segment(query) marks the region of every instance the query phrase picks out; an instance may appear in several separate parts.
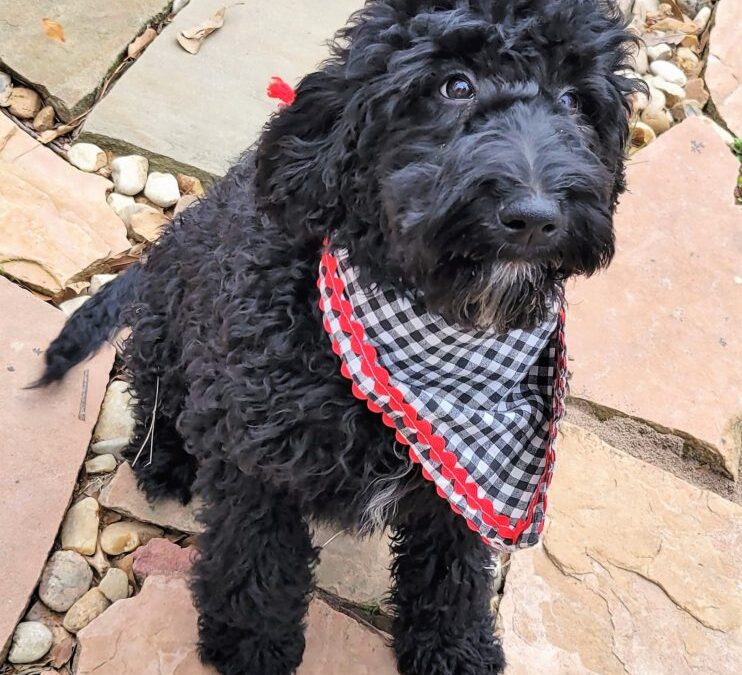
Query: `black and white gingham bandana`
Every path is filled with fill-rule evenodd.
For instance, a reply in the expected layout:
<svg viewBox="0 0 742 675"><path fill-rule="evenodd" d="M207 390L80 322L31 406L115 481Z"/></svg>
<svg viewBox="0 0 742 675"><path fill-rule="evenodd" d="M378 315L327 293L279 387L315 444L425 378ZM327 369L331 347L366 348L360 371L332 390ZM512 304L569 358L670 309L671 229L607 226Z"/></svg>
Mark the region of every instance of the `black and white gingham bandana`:
<svg viewBox="0 0 742 675"><path fill-rule="evenodd" d="M362 287L343 250L331 251L328 246L321 259L318 283L325 328L341 361L341 373L351 380L354 395L367 403L369 410L381 414L384 424L396 430L397 441L408 446L411 460L420 464L424 477L434 482L438 493L491 547L507 550L534 545L543 529L547 490L553 470L557 424L562 415L566 381L566 359L563 328L565 311L561 308L535 330L515 330L505 334L465 329L414 306L410 299L390 288Z"/></svg>

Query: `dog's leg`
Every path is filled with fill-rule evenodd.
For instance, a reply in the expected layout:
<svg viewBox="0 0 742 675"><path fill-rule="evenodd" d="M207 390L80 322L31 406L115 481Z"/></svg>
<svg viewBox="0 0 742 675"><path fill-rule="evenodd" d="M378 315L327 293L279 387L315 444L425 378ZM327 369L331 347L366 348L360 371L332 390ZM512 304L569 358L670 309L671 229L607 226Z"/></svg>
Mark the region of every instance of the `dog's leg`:
<svg viewBox="0 0 742 675"><path fill-rule="evenodd" d="M430 489L423 500L419 494L415 496L414 508L407 510L396 527L392 548L395 558L392 568L394 583L392 597L396 610L393 626L394 644L400 671L404 675L487 675L501 672L504 667L504 659L500 645L494 638L494 623L490 607L493 585L491 573L488 569L492 563L491 552L477 535L468 529L462 517L453 514L448 505Z"/></svg>
<svg viewBox="0 0 742 675"><path fill-rule="evenodd" d="M185 448L183 439L176 429L175 420L180 411L187 390L179 373L173 369L166 374L162 369L162 363L168 363L162 353L166 346L160 335L160 330L154 336L142 331L133 333L126 347L126 364L132 378L135 427L133 436L123 454L133 467L139 486L150 501L172 497L185 504L191 500L191 487L196 475L197 461Z"/></svg>
<svg viewBox="0 0 742 675"><path fill-rule="evenodd" d="M203 661L214 666L223 675L289 675L300 665L304 650L304 619L313 583L312 569L318 554L312 545L307 525L293 503L284 495L256 479L247 477L236 467L211 458L200 468L196 485L197 492L204 497L206 507L200 517L206 530L199 538L200 555L195 565L192 587L199 614L200 654Z"/></svg>

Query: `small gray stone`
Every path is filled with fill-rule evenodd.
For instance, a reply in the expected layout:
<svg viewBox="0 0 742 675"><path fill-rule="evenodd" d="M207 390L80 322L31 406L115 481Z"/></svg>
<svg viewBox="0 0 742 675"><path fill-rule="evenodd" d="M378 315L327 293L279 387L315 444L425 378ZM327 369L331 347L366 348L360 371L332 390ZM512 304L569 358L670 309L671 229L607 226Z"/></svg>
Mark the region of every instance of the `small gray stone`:
<svg viewBox="0 0 742 675"><path fill-rule="evenodd" d="M89 289L90 294L92 295L98 292L101 287L117 278L117 274L96 274L91 277Z"/></svg>
<svg viewBox="0 0 742 675"><path fill-rule="evenodd" d="M39 598L51 610L61 612L68 610L90 587L93 578L92 571L84 557L75 551L56 551L46 565L42 574L39 590Z"/></svg>
<svg viewBox="0 0 742 675"><path fill-rule="evenodd" d="M113 454L101 454L85 462L85 470L89 475L110 473L115 471L117 465L116 460Z"/></svg>
<svg viewBox="0 0 742 675"><path fill-rule="evenodd" d="M113 603L117 601L128 597L129 589L129 582L126 572L118 568L110 568L99 584L98 588L109 601Z"/></svg>
<svg viewBox="0 0 742 675"><path fill-rule="evenodd" d="M75 603L69 610L65 616L63 623L64 628L72 633L76 633L87 625L94 619L106 610L110 603L106 597L98 588L92 588L79 599Z"/></svg>
<svg viewBox="0 0 742 675"><path fill-rule="evenodd" d="M687 77L679 67L668 61L653 61L649 67L651 72L668 82L682 86L686 85Z"/></svg>
<svg viewBox="0 0 742 675"><path fill-rule="evenodd" d="M0 107L5 107L9 105L10 94L11 94L13 87L10 76L0 70Z"/></svg>
<svg viewBox="0 0 742 675"><path fill-rule="evenodd" d="M123 460L122 452L127 446L129 442L129 437L118 437L93 443L90 448L93 453L98 455L111 454L118 460Z"/></svg>
<svg viewBox="0 0 742 675"><path fill-rule="evenodd" d="M129 155L127 156L118 157L111 162L111 168L112 172L111 176L116 192L125 195L135 195L141 192L145 186L149 169L149 163L146 157L138 155Z"/></svg>
<svg viewBox="0 0 742 675"><path fill-rule="evenodd" d="M145 197L158 206L166 208L175 205L180 197L180 192L177 181L174 175L166 173L154 172L148 176L144 190Z"/></svg>
<svg viewBox="0 0 742 675"><path fill-rule="evenodd" d="M22 664L32 663L41 659L51 648L53 640L52 632L43 623L32 621L23 622L18 625L14 634L12 644L8 658L9 663Z"/></svg>
<svg viewBox="0 0 742 675"><path fill-rule="evenodd" d="M71 164L83 171L88 172L93 172L97 171L106 165L107 161L106 153L99 146L89 143L76 143L69 148L67 157Z"/></svg>

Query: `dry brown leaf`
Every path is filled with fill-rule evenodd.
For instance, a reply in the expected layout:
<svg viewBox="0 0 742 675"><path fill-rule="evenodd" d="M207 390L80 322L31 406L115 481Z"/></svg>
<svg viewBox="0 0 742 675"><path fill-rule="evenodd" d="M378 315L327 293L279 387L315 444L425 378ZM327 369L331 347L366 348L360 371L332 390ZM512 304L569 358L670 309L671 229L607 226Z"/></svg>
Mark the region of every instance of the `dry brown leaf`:
<svg viewBox="0 0 742 675"><path fill-rule="evenodd" d="M209 19L190 29L182 31L177 35L177 40L181 47L191 54L197 54L200 49L203 42L207 37L224 25L224 16L226 11L226 7L222 7Z"/></svg>
<svg viewBox="0 0 742 675"><path fill-rule="evenodd" d="M655 46L664 43L672 45L677 45L683 42L689 36L682 32L680 32L662 35L650 33L648 33L642 36L642 40L646 46Z"/></svg>
<svg viewBox="0 0 742 675"><path fill-rule="evenodd" d="M136 38L129 44L127 52L128 58L135 58L154 40L157 35L157 31L149 26L141 35Z"/></svg>
<svg viewBox="0 0 742 675"><path fill-rule="evenodd" d="M43 31L48 38L61 42L65 42L65 37L64 30L61 24L47 17L42 19L42 27Z"/></svg>
<svg viewBox="0 0 742 675"><path fill-rule="evenodd" d="M671 12L674 17L682 21L684 17L683 13L677 3L677 0L663 0L664 3L668 4Z"/></svg>
<svg viewBox="0 0 742 675"><path fill-rule="evenodd" d="M59 137L68 133L74 129L77 125L61 125L57 127L41 133L38 137L39 142L45 145L55 140Z"/></svg>
<svg viewBox="0 0 742 675"><path fill-rule="evenodd" d="M687 22L670 17L661 20L652 25L652 30L674 32L680 32L688 34L696 34L699 30L697 25L691 21Z"/></svg>

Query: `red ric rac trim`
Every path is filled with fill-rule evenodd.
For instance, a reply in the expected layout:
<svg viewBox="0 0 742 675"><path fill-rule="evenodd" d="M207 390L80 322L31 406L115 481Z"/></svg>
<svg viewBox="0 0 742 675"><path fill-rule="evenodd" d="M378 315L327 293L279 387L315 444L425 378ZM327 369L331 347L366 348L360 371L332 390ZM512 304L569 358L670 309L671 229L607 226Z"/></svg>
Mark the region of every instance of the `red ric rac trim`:
<svg viewBox="0 0 742 675"><path fill-rule="evenodd" d="M566 357L564 346L564 308L560 310L558 326L557 364L553 387L552 410L547 440L545 469L536 487L525 517L512 524L507 516L496 513L492 501L478 497L478 486L464 468L460 466L454 453L446 449L446 440L435 432L429 422L419 417L416 409L405 401L402 393L390 383L389 373L378 361L376 349L368 341L363 325L353 318L352 304L347 300L344 282L337 272L339 263L327 245L321 261L324 272L317 284L321 289L323 283L331 292L329 298L320 293L320 308L323 312L330 308L336 311L341 329L350 339L351 350L361 359L361 372L373 380L375 393L389 398L389 407L401 416L404 426L415 431L419 443L430 447L430 457L440 464L440 472L451 484L455 493L464 498L469 508L479 512L484 523L495 530L501 538L516 542L525 529L531 525L535 509L541 497L546 511L546 494L541 495L542 488L550 483L555 458L554 449L558 421L563 413L563 397L565 389ZM396 423L363 393L354 382L344 361L340 369L343 376L350 380L353 395L366 403L369 410L380 414L385 426L396 429ZM413 444L397 429L396 440L409 447L409 455L412 461L422 464ZM326 319L323 324L331 340L333 350L342 360L342 350L332 335L329 323ZM465 518L470 529L479 533L479 528L457 507L449 501L452 511ZM422 467L423 477L434 483L433 477ZM437 493L448 502L444 491L436 484ZM543 530L543 519L540 524L539 533ZM491 544L490 540L482 536L485 542Z"/></svg>

